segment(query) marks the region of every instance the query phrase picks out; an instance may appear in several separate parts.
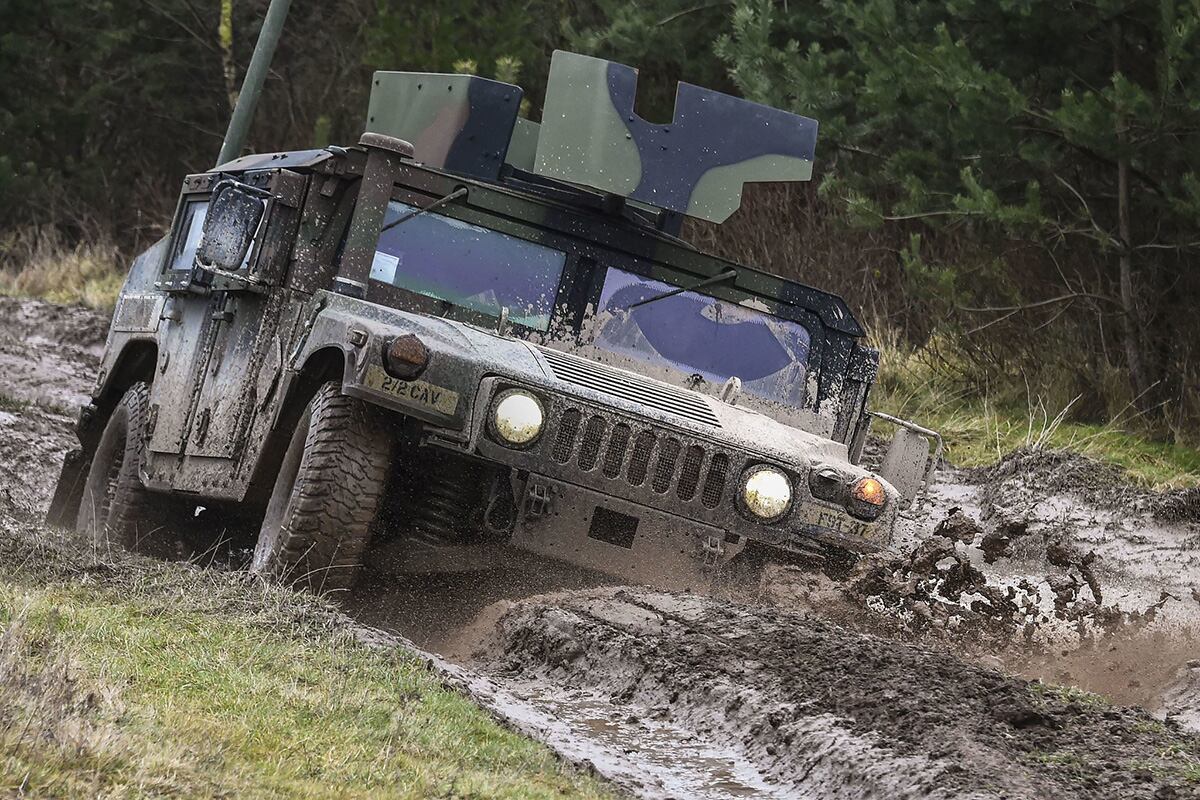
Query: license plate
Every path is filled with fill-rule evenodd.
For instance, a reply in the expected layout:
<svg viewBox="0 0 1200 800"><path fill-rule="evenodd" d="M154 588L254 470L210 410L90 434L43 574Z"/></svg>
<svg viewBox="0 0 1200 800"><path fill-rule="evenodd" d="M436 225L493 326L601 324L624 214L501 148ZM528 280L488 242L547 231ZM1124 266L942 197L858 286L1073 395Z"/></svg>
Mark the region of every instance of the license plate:
<svg viewBox="0 0 1200 800"><path fill-rule="evenodd" d="M803 504L796 511L795 519L803 524L835 532L843 535L859 537L871 541L882 537L877 523L869 523L853 519L846 512L811 504Z"/></svg>
<svg viewBox="0 0 1200 800"><path fill-rule="evenodd" d="M454 416L460 396L454 391L420 380L405 381L390 376L380 367L373 366L368 369L365 382L367 387L387 393L403 404L412 407L435 412L447 416Z"/></svg>

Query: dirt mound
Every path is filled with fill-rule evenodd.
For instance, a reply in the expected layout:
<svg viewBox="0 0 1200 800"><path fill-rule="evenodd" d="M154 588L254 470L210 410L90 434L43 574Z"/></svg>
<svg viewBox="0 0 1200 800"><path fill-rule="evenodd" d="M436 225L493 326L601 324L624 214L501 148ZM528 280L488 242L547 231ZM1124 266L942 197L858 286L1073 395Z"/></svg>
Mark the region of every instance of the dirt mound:
<svg viewBox="0 0 1200 800"><path fill-rule="evenodd" d="M1112 708L1093 696L1043 687L933 651L846 630L823 620L702 598L628 589L610 589L515 604L500 620L483 658L490 670L542 679L548 686L571 688L629 709L633 718L643 714L737 743L766 776L807 796L918 798L1004 797L1017 798L1122 796L1128 798L1200 797L1200 788L1186 778L1200 756L1200 740L1137 710Z"/></svg>
<svg viewBox="0 0 1200 800"><path fill-rule="evenodd" d="M101 347L105 341L109 326L109 318L105 315L83 307L60 305L38 300L7 297L0 296L0 332L22 338L35 338L54 345L83 348Z"/></svg>
<svg viewBox="0 0 1200 800"><path fill-rule="evenodd" d="M87 392L96 373L108 326L108 318L84 308L61 306L39 301L0 297L0 408L17 404L35 404L72 416L87 399Z"/></svg>

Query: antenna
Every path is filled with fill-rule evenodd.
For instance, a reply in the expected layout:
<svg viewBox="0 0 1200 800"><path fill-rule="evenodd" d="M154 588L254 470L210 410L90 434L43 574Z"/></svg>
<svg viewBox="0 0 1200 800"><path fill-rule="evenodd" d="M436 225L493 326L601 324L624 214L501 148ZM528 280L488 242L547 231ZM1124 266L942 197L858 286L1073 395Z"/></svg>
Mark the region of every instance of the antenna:
<svg viewBox="0 0 1200 800"><path fill-rule="evenodd" d="M217 161L218 165L238 158L244 145L263 86L291 4L291 0L271 0L236 103L227 130Z"/></svg>

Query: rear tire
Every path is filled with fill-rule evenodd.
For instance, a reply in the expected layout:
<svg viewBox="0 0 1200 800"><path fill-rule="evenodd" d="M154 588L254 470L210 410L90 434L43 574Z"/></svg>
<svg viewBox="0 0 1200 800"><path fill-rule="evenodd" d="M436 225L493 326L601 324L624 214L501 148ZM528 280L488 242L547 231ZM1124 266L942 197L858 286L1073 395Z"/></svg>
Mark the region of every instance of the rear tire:
<svg viewBox="0 0 1200 800"><path fill-rule="evenodd" d="M394 440L379 412L361 400L342 395L339 382L324 383L305 411L287 447L265 514L250 568L256 574L318 592L345 590L352 586L370 538L370 528L386 487Z"/></svg>
<svg viewBox="0 0 1200 800"><path fill-rule="evenodd" d="M168 500L151 492L142 485L140 477L145 461L147 424L149 411L149 385L139 381L130 387L110 415L95 450L85 481L75 523L77 533L99 550L115 547L165 557L174 555L174 537L162 530L161 517L157 510Z"/></svg>

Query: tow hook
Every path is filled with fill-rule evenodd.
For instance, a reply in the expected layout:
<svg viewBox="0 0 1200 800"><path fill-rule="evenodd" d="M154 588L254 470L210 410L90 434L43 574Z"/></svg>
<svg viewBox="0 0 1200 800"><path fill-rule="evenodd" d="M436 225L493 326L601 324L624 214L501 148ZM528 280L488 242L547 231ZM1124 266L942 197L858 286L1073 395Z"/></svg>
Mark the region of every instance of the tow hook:
<svg viewBox="0 0 1200 800"><path fill-rule="evenodd" d="M548 484L542 483L531 479L527 492L527 516L532 517L540 517L549 513L552 504L553 488Z"/></svg>
<svg viewBox="0 0 1200 800"><path fill-rule="evenodd" d="M702 541L702 561L706 566L715 567L721 563L724 550L723 535L710 534Z"/></svg>

